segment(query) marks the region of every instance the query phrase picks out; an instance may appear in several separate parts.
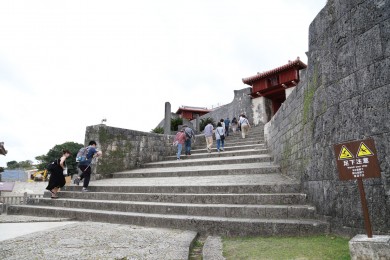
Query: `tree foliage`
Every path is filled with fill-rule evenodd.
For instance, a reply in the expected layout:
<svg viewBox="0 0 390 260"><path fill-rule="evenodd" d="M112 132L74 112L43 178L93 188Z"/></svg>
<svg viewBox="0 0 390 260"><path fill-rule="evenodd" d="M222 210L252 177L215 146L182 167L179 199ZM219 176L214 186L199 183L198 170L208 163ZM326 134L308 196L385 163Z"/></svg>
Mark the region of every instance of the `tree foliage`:
<svg viewBox="0 0 390 260"><path fill-rule="evenodd" d="M183 119L181 118L172 118L171 121L171 131L178 131L178 126L183 124Z"/></svg>
<svg viewBox="0 0 390 260"><path fill-rule="evenodd" d="M215 123L213 118L208 117L206 118L202 118L200 122L200 131L203 131L205 127L208 123L211 123L215 128Z"/></svg>
<svg viewBox="0 0 390 260"><path fill-rule="evenodd" d="M15 169L19 168L18 162L13 160L14 161L11 161L7 162L7 168L10 169Z"/></svg>
<svg viewBox="0 0 390 260"><path fill-rule="evenodd" d="M29 160L25 160L27 161L19 161L21 162L13 161L7 162L7 169L31 169L33 166L33 162Z"/></svg>
<svg viewBox="0 0 390 260"><path fill-rule="evenodd" d="M46 155L41 155L34 158L40 162L37 166L38 170L44 170L49 163L61 157L63 153L63 149L64 151L66 149L70 151L72 156L69 157L66 161L68 169L68 174L73 175L73 174L77 174L77 164L75 160L78 150L83 147L85 146L82 144L77 143L73 142L67 142L59 145L55 145L52 149L50 149Z"/></svg>

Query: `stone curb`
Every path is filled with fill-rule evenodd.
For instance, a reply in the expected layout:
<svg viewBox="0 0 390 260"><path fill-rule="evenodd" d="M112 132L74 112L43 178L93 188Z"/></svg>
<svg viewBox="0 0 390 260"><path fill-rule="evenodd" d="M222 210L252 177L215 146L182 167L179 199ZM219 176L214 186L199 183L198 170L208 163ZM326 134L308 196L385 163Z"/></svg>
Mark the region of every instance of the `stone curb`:
<svg viewBox="0 0 390 260"><path fill-rule="evenodd" d="M203 260L225 260L222 253L223 251L223 247L221 237L217 236L208 236L205 243L203 247Z"/></svg>

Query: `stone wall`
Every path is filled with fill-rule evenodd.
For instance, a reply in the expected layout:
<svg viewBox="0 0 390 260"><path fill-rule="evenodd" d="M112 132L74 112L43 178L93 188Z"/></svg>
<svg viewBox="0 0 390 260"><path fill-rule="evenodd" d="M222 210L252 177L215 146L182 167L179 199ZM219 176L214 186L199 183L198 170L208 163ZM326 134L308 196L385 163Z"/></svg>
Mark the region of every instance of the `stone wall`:
<svg viewBox="0 0 390 260"><path fill-rule="evenodd" d="M353 235L359 233L365 233L358 188L356 181L339 181L333 148L333 144L353 140L371 138L375 140L382 178L364 180L364 183L374 234L390 233L390 74L390 0L329 0L327 4L310 25L309 34L308 68L301 73L302 77L299 85L290 95L270 122L266 124L265 129L267 143L275 158L276 163L281 164L282 172L301 180L303 191L308 194L308 199L315 204L319 213L330 218L333 232Z"/></svg>
<svg viewBox="0 0 390 260"><path fill-rule="evenodd" d="M90 140L95 140L99 150L103 151L103 157L98 159L97 163L92 169L95 174L96 178L109 177L111 173L118 172L134 168L140 167L144 164L149 162L160 161L166 156L174 155L177 148L172 146L174 136L136 131L111 127L102 124L100 125L90 126L86 128L85 144L88 144Z"/></svg>
<svg viewBox="0 0 390 260"><path fill-rule="evenodd" d="M253 122L252 100L250 95L251 91L250 87L234 91L234 98L232 102L215 109L211 112L199 117L199 120L210 117L214 119L216 124L220 119L226 119L227 116L231 121L234 116L238 119L240 114L245 114L248 118L251 123ZM195 120L192 120L193 125L195 125Z"/></svg>

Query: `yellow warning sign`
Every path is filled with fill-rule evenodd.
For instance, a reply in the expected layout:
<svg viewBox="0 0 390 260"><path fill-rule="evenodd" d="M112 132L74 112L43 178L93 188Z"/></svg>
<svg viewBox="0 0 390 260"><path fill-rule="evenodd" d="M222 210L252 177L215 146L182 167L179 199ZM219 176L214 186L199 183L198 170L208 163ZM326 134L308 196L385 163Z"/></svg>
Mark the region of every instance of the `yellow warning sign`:
<svg viewBox="0 0 390 260"><path fill-rule="evenodd" d="M343 145L340 152L339 156L339 160L350 159L354 158L354 157L350 151L346 148L347 147Z"/></svg>
<svg viewBox="0 0 390 260"><path fill-rule="evenodd" d="M372 156L375 154L362 142L360 145L357 155L357 157L361 157Z"/></svg>

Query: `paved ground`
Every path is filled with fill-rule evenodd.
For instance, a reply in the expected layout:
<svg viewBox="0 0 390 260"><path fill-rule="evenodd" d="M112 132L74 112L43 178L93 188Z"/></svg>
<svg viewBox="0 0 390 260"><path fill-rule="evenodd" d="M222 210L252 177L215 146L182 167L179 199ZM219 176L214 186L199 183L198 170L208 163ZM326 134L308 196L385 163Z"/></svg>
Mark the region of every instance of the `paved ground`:
<svg viewBox="0 0 390 260"><path fill-rule="evenodd" d="M137 226L91 222L77 222L65 221L47 222L54 220L50 218L44 218L24 216L14 216L0 215L0 259L13 259L17 260L28 259L138 259L188 259L190 244L196 236L196 232L170 229L141 227Z"/></svg>
<svg viewBox="0 0 390 260"><path fill-rule="evenodd" d="M6 196L23 195L24 192L26 192L30 194L43 194L48 184L48 182L15 182L14 188L12 192L6 192L2 191L1 194L1 196Z"/></svg>

